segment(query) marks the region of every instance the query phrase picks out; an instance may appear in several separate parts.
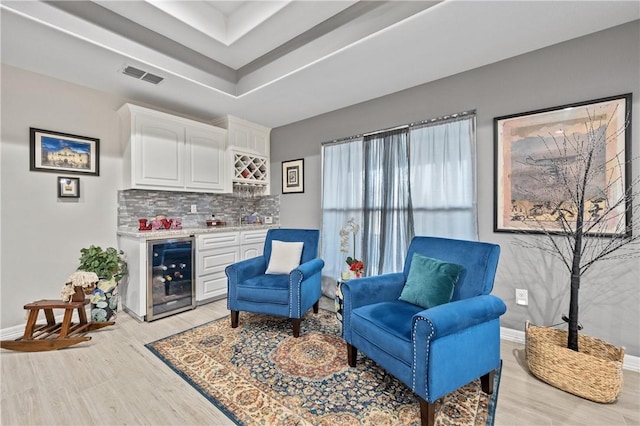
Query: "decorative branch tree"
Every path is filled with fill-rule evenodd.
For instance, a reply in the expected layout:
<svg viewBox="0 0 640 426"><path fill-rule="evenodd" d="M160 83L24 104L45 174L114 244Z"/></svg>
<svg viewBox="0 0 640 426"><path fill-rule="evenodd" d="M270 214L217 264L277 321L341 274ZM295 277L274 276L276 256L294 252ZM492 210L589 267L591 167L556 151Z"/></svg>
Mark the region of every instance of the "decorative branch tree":
<svg viewBox="0 0 640 426"><path fill-rule="evenodd" d="M535 220L544 237L517 238L517 242L520 246L537 248L559 259L570 273L570 297L569 316L562 319L569 323L567 347L578 352L579 312L579 292L582 275L598 261L626 259L640 255L640 227L636 224L632 225L632 217L638 218L640 207L633 204L640 194L640 178L631 178L631 165L636 159L626 159L624 150L620 150L616 141L630 124L630 114L620 129L611 129L612 120L603 121L602 117L588 111L588 119L584 124L584 132L578 131L569 134L562 130L559 136L552 134L540 138L546 148L545 173L539 173L535 179L539 185L546 185L546 200L539 207L545 214L523 215L521 220ZM625 154L629 155L630 145Z"/></svg>

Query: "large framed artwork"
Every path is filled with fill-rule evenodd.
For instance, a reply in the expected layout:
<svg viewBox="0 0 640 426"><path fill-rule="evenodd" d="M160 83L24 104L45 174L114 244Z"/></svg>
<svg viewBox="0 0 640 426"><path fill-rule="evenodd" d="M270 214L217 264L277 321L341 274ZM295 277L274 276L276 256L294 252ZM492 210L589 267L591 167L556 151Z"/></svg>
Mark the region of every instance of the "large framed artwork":
<svg viewBox="0 0 640 426"><path fill-rule="evenodd" d="M295 160L287 161L282 162L282 194L293 193L304 193L304 159Z"/></svg>
<svg viewBox="0 0 640 426"><path fill-rule="evenodd" d="M56 172L61 172L99 176L99 139L69 134L34 128L30 128L30 171Z"/></svg>
<svg viewBox="0 0 640 426"><path fill-rule="evenodd" d="M631 179L629 160L630 146L631 94L616 96L494 118L494 185L494 231L561 234L570 233L575 227L580 195L584 196L585 234L595 236L616 236L629 233L631 217L627 196Z"/></svg>

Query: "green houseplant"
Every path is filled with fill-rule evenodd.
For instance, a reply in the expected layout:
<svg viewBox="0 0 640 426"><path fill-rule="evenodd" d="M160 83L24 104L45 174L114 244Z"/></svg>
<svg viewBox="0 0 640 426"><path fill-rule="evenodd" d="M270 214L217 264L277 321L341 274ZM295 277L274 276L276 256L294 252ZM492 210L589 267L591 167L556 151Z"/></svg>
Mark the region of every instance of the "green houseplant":
<svg viewBox="0 0 640 426"><path fill-rule="evenodd" d="M124 257L124 252L111 247L104 249L102 247L91 245L90 247L81 249L80 264L77 269L81 271L93 272L99 277L99 281L96 287L93 291L91 299L91 320L98 322L110 321L115 317L117 310L117 302L118 284L123 277L127 274L127 263Z"/></svg>
<svg viewBox="0 0 640 426"><path fill-rule="evenodd" d="M613 126L612 120L603 120L604 114L587 110L583 131L567 132L563 129L546 137L539 136L546 148L545 162L549 173L539 174L537 179L546 183L544 208L548 215L533 218L544 236L520 238L517 244L538 249L558 259L568 272L569 314L561 319L568 323L568 331L526 325L526 352L529 369L536 377L563 390L597 402L614 402L621 391L624 349L579 333L582 328L579 322L579 292L583 276L596 262L625 259L638 256L639 227L630 220L640 211L633 201L638 198L640 181L629 173L633 159L627 159L616 143L625 133L630 117L626 116L621 127ZM607 152L609 160L603 160Z"/></svg>

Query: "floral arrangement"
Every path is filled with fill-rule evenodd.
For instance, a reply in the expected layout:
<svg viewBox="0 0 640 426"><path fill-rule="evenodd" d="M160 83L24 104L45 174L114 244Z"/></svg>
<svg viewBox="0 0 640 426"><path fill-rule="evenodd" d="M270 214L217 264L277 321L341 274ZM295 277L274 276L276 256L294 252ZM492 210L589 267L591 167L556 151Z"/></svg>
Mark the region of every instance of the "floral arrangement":
<svg viewBox="0 0 640 426"><path fill-rule="evenodd" d="M363 261L356 258L356 236L360 229L359 225L355 222L355 218L352 217L347 221L347 225L340 230L340 236L341 242L340 251L344 253L348 253L349 243L349 234L353 234L353 256L347 256L346 262L349 267L349 270L355 274L358 278L362 276L364 269L364 265Z"/></svg>

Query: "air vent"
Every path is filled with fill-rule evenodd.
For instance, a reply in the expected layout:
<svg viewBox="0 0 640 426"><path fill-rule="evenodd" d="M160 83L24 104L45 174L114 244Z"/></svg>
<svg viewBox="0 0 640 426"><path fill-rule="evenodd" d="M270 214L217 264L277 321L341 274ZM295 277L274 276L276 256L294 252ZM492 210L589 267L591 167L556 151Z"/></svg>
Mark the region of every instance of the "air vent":
<svg viewBox="0 0 640 426"><path fill-rule="evenodd" d="M122 73L128 76L155 84L158 84L164 80L164 78L147 72L143 70L130 66L126 66L122 71Z"/></svg>
<svg viewBox="0 0 640 426"><path fill-rule="evenodd" d="M162 80L163 82L163 78L153 74L147 73L140 79L154 84L159 84Z"/></svg>

